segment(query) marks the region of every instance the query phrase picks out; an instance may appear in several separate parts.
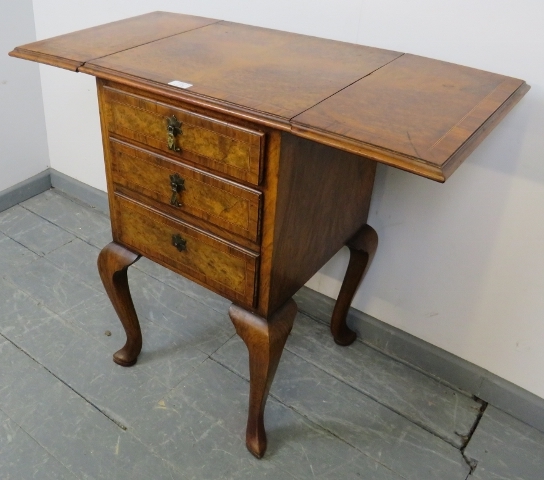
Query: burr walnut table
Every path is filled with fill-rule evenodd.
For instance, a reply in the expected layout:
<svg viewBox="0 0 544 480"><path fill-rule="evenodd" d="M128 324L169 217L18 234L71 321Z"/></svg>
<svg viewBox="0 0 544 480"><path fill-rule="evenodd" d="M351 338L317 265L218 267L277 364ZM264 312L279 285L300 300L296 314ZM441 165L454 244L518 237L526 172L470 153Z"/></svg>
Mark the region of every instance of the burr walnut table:
<svg viewBox="0 0 544 480"><path fill-rule="evenodd" d="M127 367L135 363L143 342L127 281L126 269L142 255L232 300L229 315L249 350L250 394L246 442L251 453L260 458L267 449L263 415L268 392L297 310L292 295L346 243L352 255L330 325L335 342L348 346L356 336L344 323L351 300L377 247L377 234L366 224L377 161L441 182L446 179L529 89L524 81L423 57L194 16L157 12L17 47L10 55L96 76L113 236L114 241L102 250L97 263L106 290L127 333L126 345L114 355L114 362Z"/></svg>

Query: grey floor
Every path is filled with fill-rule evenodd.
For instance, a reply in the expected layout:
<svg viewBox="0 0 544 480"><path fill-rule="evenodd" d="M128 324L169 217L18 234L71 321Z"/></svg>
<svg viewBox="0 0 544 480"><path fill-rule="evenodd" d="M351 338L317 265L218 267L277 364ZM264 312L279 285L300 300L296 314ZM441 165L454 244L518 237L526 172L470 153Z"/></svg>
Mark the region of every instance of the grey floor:
<svg viewBox="0 0 544 480"><path fill-rule="evenodd" d="M399 480L544 479L544 435L491 406L486 406L358 342L347 348L334 346L326 326L300 311L273 384L265 415L270 447L264 459L256 460L246 450L243 443L248 389L247 353L227 317L227 301L142 258L129 271L129 279L144 335L144 348L136 366L126 369L113 364L110 355L125 342L121 327L101 285L95 265L99 249L110 241L109 220L102 214L50 190L0 214L0 479L289 479L294 478Z"/></svg>

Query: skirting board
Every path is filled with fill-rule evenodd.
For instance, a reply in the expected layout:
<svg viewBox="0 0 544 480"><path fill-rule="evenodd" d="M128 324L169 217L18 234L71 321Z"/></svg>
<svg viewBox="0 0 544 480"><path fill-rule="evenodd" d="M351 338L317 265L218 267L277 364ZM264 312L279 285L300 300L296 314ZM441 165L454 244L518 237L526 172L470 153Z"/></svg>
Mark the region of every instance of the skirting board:
<svg viewBox="0 0 544 480"><path fill-rule="evenodd" d="M53 169L50 168L40 173L13 186L0 192L0 212L52 188L76 200L94 208L104 213L109 214L109 207L106 193L83 183Z"/></svg>
<svg viewBox="0 0 544 480"><path fill-rule="evenodd" d="M475 396L504 411L544 433L544 400L486 370L383 322L351 308L348 315L348 324L358 333L358 340L401 362L411 366L443 383ZM53 187L78 201L108 214L107 194L52 169L50 169L0 193L0 211L5 209ZM304 286L294 297L300 311L320 322L328 324L336 301Z"/></svg>
<svg viewBox="0 0 544 480"><path fill-rule="evenodd" d="M0 212L5 210L38 194L51 188L51 182L50 169L47 169L15 185L0 192Z"/></svg>
<svg viewBox="0 0 544 480"><path fill-rule="evenodd" d="M109 206L106 192L102 191L81 182L75 179L53 169L50 169L51 182L51 186L57 190L104 213L109 214Z"/></svg>

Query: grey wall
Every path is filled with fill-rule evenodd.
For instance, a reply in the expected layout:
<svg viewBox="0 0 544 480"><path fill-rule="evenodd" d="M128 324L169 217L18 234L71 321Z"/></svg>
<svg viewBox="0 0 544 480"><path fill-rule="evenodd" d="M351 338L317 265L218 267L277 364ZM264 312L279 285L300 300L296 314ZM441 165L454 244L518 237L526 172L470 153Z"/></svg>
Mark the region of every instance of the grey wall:
<svg viewBox="0 0 544 480"><path fill-rule="evenodd" d="M0 0L0 192L48 168L49 158L39 68L37 64L13 58L7 55L15 46L34 41L36 38L32 0Z"/></svg>

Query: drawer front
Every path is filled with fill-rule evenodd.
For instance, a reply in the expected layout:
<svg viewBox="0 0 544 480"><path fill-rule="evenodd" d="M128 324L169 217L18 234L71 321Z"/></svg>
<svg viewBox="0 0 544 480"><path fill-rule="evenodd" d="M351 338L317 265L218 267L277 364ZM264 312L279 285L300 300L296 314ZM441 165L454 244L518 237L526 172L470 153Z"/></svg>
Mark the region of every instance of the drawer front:
<svg viewBox="0 0 544 480"><path fill-rule="evenodd" d="M251 307L255 306L256 277L259 255L228 243L190 226L135 202L123 196L116 194L113 203L114 211L112 215L115 240L153 260L185 276L241 305Z"/></svg>
<svg viewBox="0 0 544 480"><path fill-rule="evenodd" d="M142 194L157 201L170 214L176 216L186 213L256 242L258 238L261 193L172 160L166 157L155 155L110 137L111 171L113 183Z"/></svg>
<svg viewBox="0 0 544 480"><path fill-rule="evenodd" d="M109 131L137 141L208 168L257 185L261 179L261 160L264 143L264 134L221 121L179 108L175 108L163 103L111 88L105 86L106 112L107 126ZM171 150L169 146L169 120L173 115L182 125L173 129Z"/></svg>

